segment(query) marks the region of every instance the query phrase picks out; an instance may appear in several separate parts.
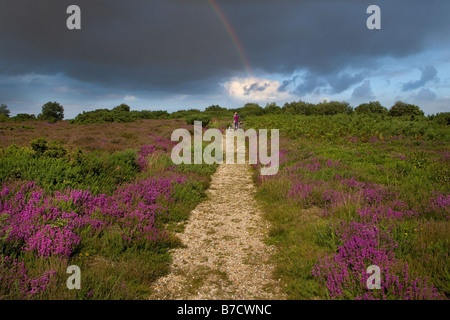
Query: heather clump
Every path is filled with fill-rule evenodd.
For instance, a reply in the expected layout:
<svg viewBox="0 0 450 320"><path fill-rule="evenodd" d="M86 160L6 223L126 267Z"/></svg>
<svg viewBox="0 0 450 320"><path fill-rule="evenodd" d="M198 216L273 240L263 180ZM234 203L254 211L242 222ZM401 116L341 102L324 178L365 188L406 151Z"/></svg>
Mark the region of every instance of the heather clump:
<svg viewBox="0 0 450 320"><path fill-rule="evenodd" d="M22 299L32 299L45 291L48 285L55 275L55 271L53 270L48 271L37 277L31 277L23 262L21 262L16 259L6 256L0 256L0 300L7 296Z"/></svg>
<svg viewBox="0 0 450 320"><path fill-rule="evenodd" d="M35 182L16 182L4 183L1 188L0 203L3 218L1 223L0 236L7 246L10 243L23 243L22 250L35 252L39 256L57 256L69 258L81 240L80 235L81 230L89 226L95 231L104 231L114 226L119 228L124 239L128 241L144 239L155 242L165 237L165 231L159 227L157 221L159 216L167 213L167 206L161 204L158 200L163 199L165 203L171 203L174 191L173 184L184 184L186 180L182 175L175 178L149 178L120 186L111 196L103 194L93 196L89 191L67 189L63 192L57 192L53 195L45 193Z"/></svg>
<svg viewBox="0 0 450 320"><path fill-rule="evenodd" d="M279 175L266 179L255 178L259 183L258 197L263 203L272 227L269 240L280 248L277 258L279 269L278 275L284 279L287 292L292 299L415 299L447 299L450 294L447 271L450 262L449 237L450 196L448 185L448 129L435 123L428 123L423 119L419 121L408 121L398 118L385 120L381 117L336 115L331 117L277 116L252 118L250 122L262 127L277 128L284 134L280 147L286 160L280 164ZM369 278L368 267L374 265L380 268L381 289L370 289L366 283Z"/></svg>
<svg viewBox="0 0 450 320"><path fill-rule="evenodd" d="M117 127L115 139L127 139L131 148L108 151L111 140L106 136L83 140L91 146L74 147L70 143L56 142L52 139L56 129L64 142L64 131L72 129L64 127L64 123L50 124L47 129L49 138L33 139L30 147L12 145L0 151L0 256L2 263L0 267L0 299L22 298L31 299L107 299L142 298L149 294L152 282L169 271L170 257L169 249L179 246L180 242L176 236L177 224L187 219L191 210L203 199L215 166L205 165L174 166L169 155L173 142L157 133L168 132L163 124L152 129L142 125L148 122L126 124L123 133ZM78 265L82 273L82 289L69 291L66 286L68 265ZM130 144L141 138L149 140L137 146Z"/></svg>
<svg viewBox="0 0 450 320"><path fill-rule="evenodd" d="M405 300L418 299L438 299L442 298L435 287L428 283L427 279L411 275L407 264L396 258L394 252L398 245L391 237L389 232L380 229L373 223L362 223L352 222L348 223L341 221L336 228L336 232L339 238L338 252L332 256L325 255L313 268L312 274L325 283L331 299L349 298L356 299L401 299ZM383 276L380 284L381 288L377 290L369 291L367 287L367 281L370 275L366 270L371 264L379 267Z"/></svg>

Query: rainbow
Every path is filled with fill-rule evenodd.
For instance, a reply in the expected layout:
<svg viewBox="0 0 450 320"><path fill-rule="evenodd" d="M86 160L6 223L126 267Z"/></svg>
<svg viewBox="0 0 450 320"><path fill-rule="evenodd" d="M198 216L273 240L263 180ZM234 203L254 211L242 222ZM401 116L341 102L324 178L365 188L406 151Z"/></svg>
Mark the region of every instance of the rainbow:
<svg viewBox="0 0 450 320"><path fill-rule="evenodd" d="M243 49L243 47L230 23L227 19L224 13L215 0L207 0L209 4L225 28L232 41L239 56L242 62L247 73L251 75L251 67L249 62Z"/></svg>

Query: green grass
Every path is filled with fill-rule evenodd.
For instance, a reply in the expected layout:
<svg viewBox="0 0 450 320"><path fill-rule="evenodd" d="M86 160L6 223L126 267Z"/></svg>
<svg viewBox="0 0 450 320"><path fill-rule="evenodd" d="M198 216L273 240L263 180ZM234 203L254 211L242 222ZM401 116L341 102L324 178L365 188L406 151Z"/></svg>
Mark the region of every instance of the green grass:
<svg viewBox="0 0 450 320"><path fill-rule="evenodd" d="M168 273L171 260L170 249L178 247L182 244L176 234L176 225L187 220L192 209L206 197L205 192L209 186L211 176L217 167L213 165L183 165L176 168L168 155L157 152L148 157L149 164L147 170L140 172L135 148L112 153L102 152L82 152L76 149L69 149L65 156L55 157L38 154L30 148L11 146L0 151L0 178L3 182L8 179L35 181L48 192L61 191L68 187L75 189L90 189L94 194L101 193L111 194L116 188L124 183L148 177L166 177L186 175L186 183L175 185L171 203L167 203L161 198L158 203L168 208L167 214L158 217L159 227L168 231L168 238L154 242L143 240L129 242L124 240L120 230L113 228L93 233L90 227L82 231L80 244L67 260L51 257L45 258L21 251L21 244L0 245L0 255L16 258L24 262L30 277L39 276L46 270L56 270L56 275L44 293L37 295L34 299L106 299L147 299L151 293L151 286L155 280ZM81 268L81 290L67 290L66 281L69 276L66 272L68 265L76 265ZM13 291L4 296L0 292L0 299L23 299ZM0 224L4 217L0 216Z"/></svg>
<svg viewBox="0 0 450 320"><path fill-rule="evenodd" d="M274 116L250 117L246 123L246 127L279 129L281 135L280 150L287 150L286 158L282 160L279 174L260 180L256 169L254 177L259 186L257 196L263 205L266 217L272 225L267 242L277 246L278 252L274 258L277 268L276 276L281 278L289 299L330 299L326 287L312 276L312 268L324 254L333 255L337 250L337 238L331 224L337 220L358 221L357 209L361 206L358 201L348 200L335 209L332 216L324 216L325 204L319 195L326 189L349 192L336 177L353 178L362 182L378 184L399 195L399 200L403 200L410 209L420 213L418 218L404 220L389 231L399 247L395 249L396 257L408 264L412 273L427 278L445 296L449 297L450 237L450 224L444 213L431 210L426 206L434 191L449 195L450 165L448 158L450 134L448 126L431 122L424 118L413 121L409 119L342 115L332 116ZM312 190L313 205L303 205L289 197L288 193L295 182L322 182ZM317 171L309 170L307 165L313 162L314 157L321 165ZM329 158L339 164L330 167L325 164ZM347 299L352 299L352 293L348 293ZM397 135L404 136L398 140Z"/></svg>

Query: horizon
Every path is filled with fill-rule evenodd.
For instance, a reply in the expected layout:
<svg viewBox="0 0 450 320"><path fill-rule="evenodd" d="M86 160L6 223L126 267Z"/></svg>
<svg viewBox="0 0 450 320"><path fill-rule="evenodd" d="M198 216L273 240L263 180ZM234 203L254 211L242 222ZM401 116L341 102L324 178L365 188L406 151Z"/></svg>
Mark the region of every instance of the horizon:
<svg viewBox="0 0 450 320"><path fill-rule="evenodd" d="M282 107L284 103L300 100L315 104L324 101L346 101L353 107L376 100L388 109L398 100L419 106L427 116L450 111L450 45L441 40L449 37L450 23L446 17L450 4L443 0L435 0L433 5L403 0L393 3L386 0L375 1L381 11L381 30L369 30L365 22L372 16L366 12L371 2L347 0L317 2L310 0L295 2L285 0L276 2L247 0L239 3L219 0L200 0L187 3L176 1L136 1L134 7L121 0L109 1L107 7L100 1L79 0L81 29L69 30L66 24L72 16L65 11L73 2L53 0L39 3L29 0L11 1L1 0L3 9L0 13L0 44L7 49L0 52L0 102L8 106L12 116L22 113L38 114L47 101L56 101L65 107L65 119L72 119L81 112L113 108L123 103L138 111L142 110L175 112L181 110L198 109L202 111L209 106L216 105L229 109L241 108L245 103L257 103L262 107L273 102Z"/></svg>

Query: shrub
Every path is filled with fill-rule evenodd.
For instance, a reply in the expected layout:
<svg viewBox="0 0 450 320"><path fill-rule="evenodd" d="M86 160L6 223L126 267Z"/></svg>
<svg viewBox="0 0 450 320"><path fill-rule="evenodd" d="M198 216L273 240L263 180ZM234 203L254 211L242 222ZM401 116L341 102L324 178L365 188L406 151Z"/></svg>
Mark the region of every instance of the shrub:
<svg viewBox="0 0 450 320"><path fill-rule="evenodd" d="M130 112L130 108L129 106L125 104L122 104L118 106L113 109L113 111L124 112Z"/></svg>
<svg viewBox="0 0 450 320"><path fill-rule="evenodd" d="M388 110L386 108L381 105L379 101L370 101L372 102L361 104L355 108L355 114L366 114L375 113L382 114L386 114Z"/></svg>
<svg viewBox="0 0 450 320"><path fill-rule="evenodd" d="M201 114L201 111L197 109L192 109L188 110L181 110L174 112L169 116L172 118L186 118L194 115Z"/></svg>
<svg viewBox="0 0 450 320"><path fill-rule="evenodd" d="M228 109L224 108L223 108L218 105L212 105L208 107L204 110L207 112L218 112L223 111Z"/></svg>
<svg viewBox="0 0 450 320"><path fill-rule="evenodd" d="M305 102L301 100L297 102L285 103L282 109L284 111L283 112L294 115L300 114L305 115L310 115L315 113L315 105L310 103Z"/></svg>
<svg viewBox="0 0 450 320"><path fill-rule="evenodd" d="M328 115L345 114L350 114L354 111L353 110L348 102L329 101L331 102L327 102L319 103L317 106L317 113L321 115Z"/></svg>
<svg viewBox="0 0 450 320"><path fill-rule="evenodd" d="M210 122L211 121L211 117L208 115L203 114L199 114L197 115L193 115L186 117L186 123L189 125L193 125L194 123L194 121L201 121L202 123L202 127L206 127Z"/></svg>
<svg viewBox="0 0 450 320"><path fill-rule="evenodd" d="M450 125L450 112L445 112L441 113L437 113L439 114L429 116L429 119L441 125Z"/></svg>
<svg viewBox="0 0 450 320"><path fill-rule="evenodd" d="M48 149L43 153L43 156L45 156L53 158L63 158L66 154L67 152L65 148L59 142L55 141L51 141L48 145Z"/></svg>
<svg viewBox="0 0 450 320"><path fill-rule="evenodd" d="M36 116L34 114L20 113L13 117L11 117L11 120L16 121L22 121L35 120L36 118Z"/></svg>
<svg viewBox="0 0 450 320"><path fill-rule="evenodd" d="M399 117L400 116L406 116L404 115L411 116L424 116L424 112L417 106L416 105L408 104L402 101L397 101L390 109L388 113L389 116Z"/></svg>
<svg viewBox="0 0 450 320"><path fill-rule="evenodd" d="M33 151L34 151L39 155L43 155L45 151L46 152L48 148L47 144L47 140L43 138L39 138L32 140L30 143L31 146Z"/></svg>
<svg viewBox="0 0 450 320"><path fill-rule="evenodd" d="M265 114L277 114L281 113L282 110L281 107L277 106L275 102L271 103L268 103L264 109Z"/></svg>
<svg viewBox="0 0 450 320"><path fill-rule="evenodd" d="M246 103L243 107L238 109L237 111L238 113L241 117L254 116L263 115L264 113L264 109L257 104L255 103Z"/></svg>

